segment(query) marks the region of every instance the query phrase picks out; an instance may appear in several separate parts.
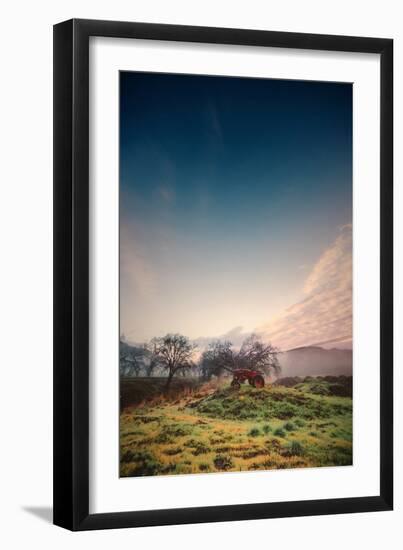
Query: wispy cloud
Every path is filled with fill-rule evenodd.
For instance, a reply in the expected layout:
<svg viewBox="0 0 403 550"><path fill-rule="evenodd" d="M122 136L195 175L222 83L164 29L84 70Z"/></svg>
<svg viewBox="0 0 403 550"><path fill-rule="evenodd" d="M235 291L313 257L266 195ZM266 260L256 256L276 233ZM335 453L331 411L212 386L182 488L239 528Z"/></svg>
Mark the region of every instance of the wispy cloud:
<svg viewBox="0 0 403 550"><path fill-rule="evenodd" d="M305 296L302 300L286 309L284 313L258 329L261 332L277 346L284 349L321 342L341 340L346 341L352 338L352 225L346 225L340 228L340 233L334 242L321 256L306 279L303 290Z"/></svg>
<svg viewBox="0 0 403 550"><path fill-rule="evenodd" d="M212 337L199 337L193 341L201 348L205 348L212 342L218 339L224 341L228 341L232 343L236 347L240 347L245 339L250 336L251 332L244 332L243 326L236 326L227 332L218 336Z"/></svg>

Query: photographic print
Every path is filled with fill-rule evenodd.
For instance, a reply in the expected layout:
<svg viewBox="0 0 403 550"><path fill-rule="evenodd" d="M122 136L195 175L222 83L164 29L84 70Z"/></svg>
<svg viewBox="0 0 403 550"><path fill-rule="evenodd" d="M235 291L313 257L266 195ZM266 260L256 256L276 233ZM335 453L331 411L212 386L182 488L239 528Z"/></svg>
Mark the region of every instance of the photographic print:
<svg viewBox="0 0 403 550"><path fill-rule="evenodd" d="M352 465L352 374L352 84L344 83L132 72L120 72L120 361L120 477L126 477L346 466Z"/></svg>

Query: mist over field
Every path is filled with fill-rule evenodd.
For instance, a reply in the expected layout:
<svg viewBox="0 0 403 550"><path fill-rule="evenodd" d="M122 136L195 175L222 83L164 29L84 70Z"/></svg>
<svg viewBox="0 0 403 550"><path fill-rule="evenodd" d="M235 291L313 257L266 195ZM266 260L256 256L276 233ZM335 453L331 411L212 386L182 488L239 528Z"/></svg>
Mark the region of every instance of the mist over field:
<svg viewBox="0 0 403 550"><path fill-rule="evenodd" d="M322 376L331 375L336 376L341 375L352 376L352 349L326 349L316 346L303 347L290 350L279 356L283 376Z"/></svg>

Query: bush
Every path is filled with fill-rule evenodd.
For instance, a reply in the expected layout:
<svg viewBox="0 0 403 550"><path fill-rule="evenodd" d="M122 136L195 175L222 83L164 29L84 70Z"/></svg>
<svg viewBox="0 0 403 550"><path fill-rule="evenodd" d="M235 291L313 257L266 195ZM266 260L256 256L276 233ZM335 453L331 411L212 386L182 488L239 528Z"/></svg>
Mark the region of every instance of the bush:
<svg viewBox="0 0 403 550"><path fill-rule="evenodd" d="M243 411L239 414L239 416L238 418L242 420L248 420L255 419L258 417L257 413L253 412ZM232 418L234 418L235 417L231 414L227 415L227 417L231 419Z"/></svg>
<svg viewBox="0 0 403 550"><path fill-rule="evenodd" d="M211 451L210 447L209 447L204 444L200 442L199 442L195 445L195 449L192 452L193 455L196 456L209 453Z"/></svg>
<svg viewBox="0 0 403 550"><path fill-rule="evenodd" d="M215 467L219 470L228 470L233 467L233 463L232 462L231 457L223 455L217 455L215 459L214 458L214 463Z"/></svg>
<svg viewBox="0 0 403 550"><path fill-rule="evenodd" d="M155 475L161 472L161 465L150 453L141 451L135 452L128 450L121 456L121 462L124 463L131 462L135 462L128 470L128 476L144 476Z"/></svg>
<svg viewBox="0 0 403 550"><path fill-rule="evenodd" d="M177 424L171 424L173 425L164 426L161 431L155 439L155 443L174 443L178 437L182 437L186 435L190 435L192 431L192 426L184 424L183 425Z"/></svg>
<svg viewBox="0 0 403 550"><path fill-rule="evenodd" d="M205 463L201 463L200 465L199 463L199 469L200 471L205 472L210 471L210 467L209 464Z"/></svg>
<svg viewBox="0 0 403 550"><path fill-rule="evenodd" d="M292 422L288 422L284 424L283 428L288 431L291 431L295 430L295 426Z"/></svg>
<svg viewBox="0 0 403 550"><path fill-rule="evenodd" d="M126 450L125 452L121 454L120 461L122 463L129 463L135 460L135 453L134 453L130 450Z"/></svg>
<svg viewBox="0 0 403 550"><path fill-rule="evenodd" d="M286 401L284 402L279 404L276 408L273 414L278 418L282 419L284 420L298 415L299 411L299 408L295 405Z"/></svg>
<svg viewBox="0 0 403 550"><path fill-rule="evenodd" d="M255 427L251 429L248 433L248 435L254 437L258 437L260 434L260 430L257 428Z"/></svg>
<svg viewBox="0 0 403 550"><path fill-rule="evenodd" d="M283 429L279 428L278 428L274 431L274 435L278 436L279 437L285 437L286 434L285 433Z"/></svg>
<svg viewBox="0 0 403 550"><path fill-rule="evenodd" d="M263 430L264 434L267 434L271 432L272 430L271 426L269 424L265 424L263 427Z"/></svg>
<svg viewBox="0 0 403 550"><path fill-rule="evenodd" d="M301 444L297 441L292 441L290 446L288 450L290 455L293 456L300 456L304 454L304 450Z"/></svg>
<svg viewBox="0 0 403 550"><path fill-rule="evenodd" d="M175 437L173 437L170 433L162 431L157 437L156 435L155 440L154 438L155 443L168 444L175 443Z"/></svg>
<svg viewBox="0 0 403 550"><path fill-rule="evenodd" d="M305 422L301 419L297 418L294 422L295 422L296 426L300 427L304 427L305 426Z"/></svg>
<svg viewBox="0 0 403 550"><path fill-rule="evenodd" d="M171 448L167 449L162 453L168 456L173 456L178 454L182 452L183 450L182 448L178 447L175 448Z"/></svg>

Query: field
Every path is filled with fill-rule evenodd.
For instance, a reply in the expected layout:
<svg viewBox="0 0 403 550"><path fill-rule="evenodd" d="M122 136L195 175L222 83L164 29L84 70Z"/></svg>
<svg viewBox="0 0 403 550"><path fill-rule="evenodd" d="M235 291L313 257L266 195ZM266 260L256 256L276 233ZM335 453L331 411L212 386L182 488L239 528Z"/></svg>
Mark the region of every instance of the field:
<svg viewBox="0 0 403 550"><path fill-rule="evenodd" d="M341 377L286 378L259 390L244 384L239 391L233 391L228 382L202 384L196 380L176 379L168 396L163 393L164 378L125 379L121 380L120 453L120 473L121 477L273 469L352 465L352 410L351 377Z"/></svg>

